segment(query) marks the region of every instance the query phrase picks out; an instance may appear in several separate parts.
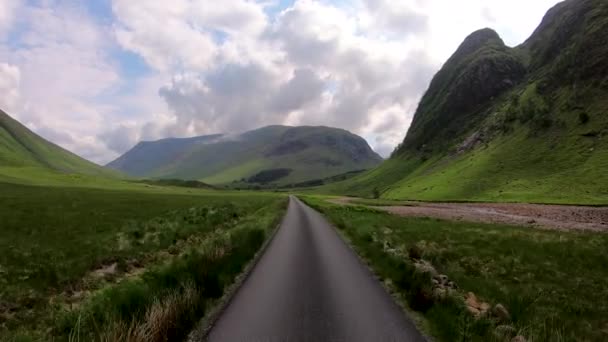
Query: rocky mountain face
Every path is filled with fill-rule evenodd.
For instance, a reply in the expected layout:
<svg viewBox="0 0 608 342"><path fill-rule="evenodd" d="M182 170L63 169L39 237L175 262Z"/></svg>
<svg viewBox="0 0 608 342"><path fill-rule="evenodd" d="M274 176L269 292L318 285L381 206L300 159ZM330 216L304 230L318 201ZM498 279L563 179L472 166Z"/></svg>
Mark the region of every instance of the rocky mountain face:
<svg viewBox="0 0 608 342"><path fill-rule="evenodd" d="M224 135L214 135L183 139L166 139L158 141L141 143L107 166L137 177L195 179L214 184L222 184L238 181L258 178L279 183L296 183L325 178L354 171L371 168L378 165L383 159L372 150L364 139L344 130L326 127L303 127L269 126L234 136Z"/></svg>
<svg viewBox="0 0 608 342"><path fill-rule="evenodd" d="M465 39L453 56L449 59L433 79L428 90L422 99L413 120L411 127L401 148L405 150L430 151L445 147L456 137L468 128L467 122L479 119L483 106L496 97L520 83L526 75L526 69L522 56L514 49L507 47L495 31L488 29L483 29L473 33Z"/></svg>
<svg viewBox="0 0 608 342"><path fill-rule="evenodd" d="M420 102L407 135L390 160L372 172L345 182L342 187L353 194L370 195L375 187L387 198L482 200L510 200L603 203L608 196L608 102L608 0L566 0L550 9L530 38L520 45L512 48L505 45L496 32L489 29L482 29L468 36L435 76Z"/></svg>
<svg viewBox="0 0 608 342"><path fill-rule="evenodd" d="M588 90L605 90L608 85L607 77L608 73L608 3L600 0L568 0L557 5L548 12L540 25L526 42L515 48L506 47L498 34L490 29L482 29L471 34L435 76L420 103L408 133L397 154L407 151L436 152L452 148L470 136L462 136L484 125L484 119L495 112L504 109L504 102L513 101L511 111L528 112L521 115L534 116L535 112L556 112L556 108L544 108L555 102L556 97L571 96L570 105L574 107L584 106L590 102L583 93L593 96ZM533 107L514 103L525 96L529 87L536 87ZM540 119L546 126L551 118L546 118ZM567 94L559 91L564 87Z"/></svg>

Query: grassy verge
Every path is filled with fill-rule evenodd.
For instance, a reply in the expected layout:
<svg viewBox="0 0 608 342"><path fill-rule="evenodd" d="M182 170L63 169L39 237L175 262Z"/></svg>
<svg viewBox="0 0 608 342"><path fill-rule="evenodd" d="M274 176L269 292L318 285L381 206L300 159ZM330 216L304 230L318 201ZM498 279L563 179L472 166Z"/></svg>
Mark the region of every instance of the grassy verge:
<svg viewBox="0 0 608 342"><path fill-rule="evenodd" d="M188 332L185 328L203 315L207 300L221 295L223 290L263 243L269 230L282 213L285 199L277 196L207 191L189 195L144 193L136 192L0 184L0 216L2 224L0 239L0 340L111 340L120 335L122 340L155 340L151 335L175 339Z"/></svg>
<svg viewBox="0 0 608 342"><path fill-rule="evenodd" d="M411 308L422 313L429 323L430 333L440 341L505 341L518 334L535 341L569 341L573 340L602 341L608 339L608 289L603 285L608 276L608 256L604 252L608 247L608 234L546 231L506 226L444 221L432 219L408 218L398 217L363 207L338 206L313 197L307 197L306 202L322 212L347 236L359 254L369 262L373 269L407 301ZM440 274L445 275L457 285L457 289L445 291L436 297L437 286L433 275L414 265L422 262L432 265ZM476 318L469 310L465 301L471 291L480 302L489 303L490 310ZM497 304L505 306L508 316L497 315L494 309Z"/></svg>

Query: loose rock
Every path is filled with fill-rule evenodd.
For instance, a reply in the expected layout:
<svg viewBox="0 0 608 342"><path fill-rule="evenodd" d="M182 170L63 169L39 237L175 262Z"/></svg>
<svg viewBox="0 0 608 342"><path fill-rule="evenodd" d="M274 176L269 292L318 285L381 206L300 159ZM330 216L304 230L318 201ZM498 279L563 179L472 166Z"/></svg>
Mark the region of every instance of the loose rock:
<svg viewBox="0 0 608 342"><path fill-rule="evenodd" d="M506 308L501 304L497 304L493 309L493 314L502 321L509 321L510 319L510 315Z"/></svg>
<svg viewBox="0 0 608 342"><path fill-rule="evenodd" d="M415 262L414 265L417 270L422 273L427 273L433 278L437 277L438 273L436 269L427 261L421 259Z"/></svg>
<svg viewBox="0 0 608 342"><path fill-rule="evenodd" d="M467 305L467 309L473 316L477 317L481 314L479 310L477 308L470 306Z"/></svg>
<svg viewBox="0 0 608 342"><path fill-rule="evenodd" d="M467 305L468 306L475 308L477 308L479 307L479 303L476 296L473 292L468 292L467 295L465 302Z"/></svg>
<svg viewBox="0 0 608 342"><path fill-rule="evenodd" d="M440 301L445 299L447 297L447 293L446 289L439 287L437 287L433 289L433 297L436 301Z"/></svg>
<svg viewBox="0 0 608 342"><path fill-rule="evenodd" d="M96 277L101 278L105 278L113 275L117 272L117 268L118 264L117 263L113 263L113 264L106 266L103 267L94 271L93 274Z"/></svg>

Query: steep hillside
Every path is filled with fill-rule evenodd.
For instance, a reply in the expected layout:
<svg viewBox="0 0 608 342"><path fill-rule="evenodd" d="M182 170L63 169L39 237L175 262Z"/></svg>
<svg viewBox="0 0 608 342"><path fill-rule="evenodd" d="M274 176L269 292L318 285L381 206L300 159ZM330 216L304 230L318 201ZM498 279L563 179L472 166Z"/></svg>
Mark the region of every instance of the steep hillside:
<svg viewBox="0 0 608 342"><path fill-rule="evenodd" d="M357 170L373 168L380 163L381 159L362 138L343 130L325 127L303 127L269 126L234 136L215 135L184 139L166 139L158 141L140 143L108 166L137 177L194 179L213 184L223 184L243 180L266 183L289 184L324 178Z"/></svg>
<svg viewBox="0 0 608 342"><path fill-rule="evenodd" d="M12 118L4 112L0 110L0 169L11 169L11 172L19 172L20 169L36 170L36 172L52 171L62 173L69 173L110 177L119 175L118 173L104 168L86 160L40 137Z"/></svg>
<svg viewBox="0 0 608 342"><path fill-rule="evenodd" d="M442 200L515 201L566 203L608 203L608 2L600 0L566 0L549 11L538 28L528 40L516 48L506 48L495 32L485 28L469 36L435 76L420 103L407 135L390 160L375 170L326 189L333 192L370 196L377 190L383 198L402 199Z"/></svg>

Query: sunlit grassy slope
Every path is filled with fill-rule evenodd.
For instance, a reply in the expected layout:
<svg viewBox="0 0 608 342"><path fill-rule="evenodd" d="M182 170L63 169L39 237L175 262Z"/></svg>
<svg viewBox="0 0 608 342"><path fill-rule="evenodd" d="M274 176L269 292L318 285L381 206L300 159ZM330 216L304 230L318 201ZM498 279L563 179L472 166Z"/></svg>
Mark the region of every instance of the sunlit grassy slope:
<svg viewBox="0 0 608 342"><path fill-rule="evenodd" d="M344 130L327 127L307 127L269 126L234 136L224 136L220 135L183 139L168 139L152 142L142 142L107 166L137 177L195 179L212 184L224 184L249 178L260 172L281 169L290 170L288 175L269 181L271 183L284 185L329 177L357 170L373 168L381 162L381 158L372 150L364 139Z"/></svg>
<svg viewBox="0 0 608 342"><path fill-rule="evenodd" d="M2 111L0 109L0 168L13 167L29 167L64 173L72 173L92 175L108 177L117 177L119 173L104 168L86 160L56 145L45 140L31 131Z"/></svg>
<svg viewBox="0 0 608 342"><path fill-rule="evenodd" d="M596 120L595 125L580 125L565 117L563 121L573 129L558 128L541 136L531 136L532 132L522 127L466 154L458 155L436 156L425 161L419 158L395 158L386 162L378 168L350 180L325 187L324 191L371 198L375 191L381 193L381 198L394 199L472 201L502 201L579 204L608 204L608 142L606 138L585 136L596 127L606 125L606 117L600 111L591 117Z"/></svg>

